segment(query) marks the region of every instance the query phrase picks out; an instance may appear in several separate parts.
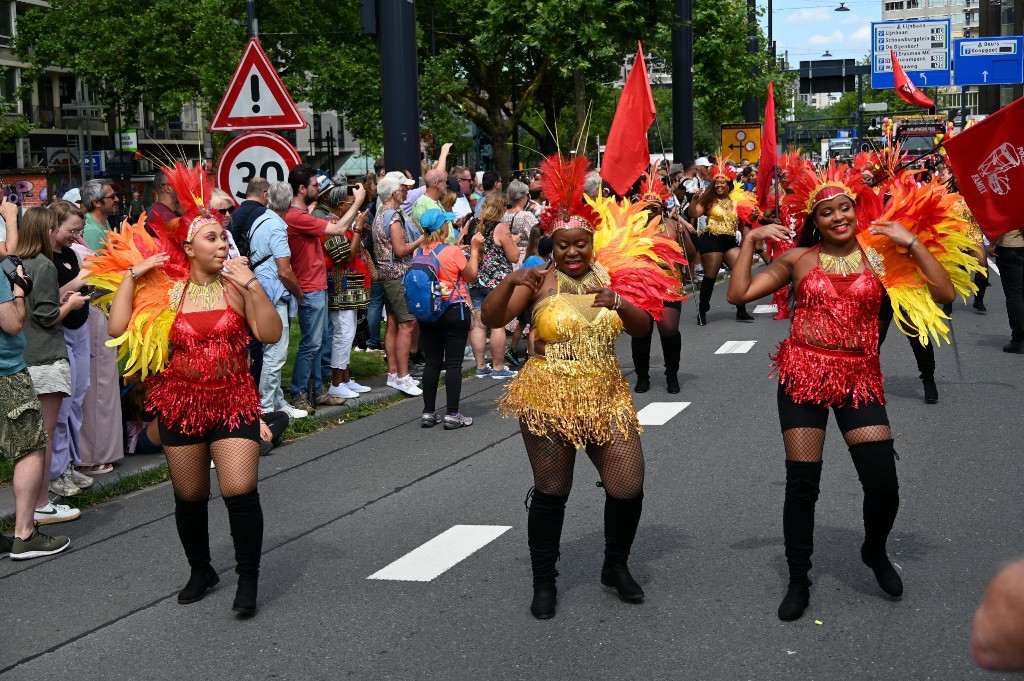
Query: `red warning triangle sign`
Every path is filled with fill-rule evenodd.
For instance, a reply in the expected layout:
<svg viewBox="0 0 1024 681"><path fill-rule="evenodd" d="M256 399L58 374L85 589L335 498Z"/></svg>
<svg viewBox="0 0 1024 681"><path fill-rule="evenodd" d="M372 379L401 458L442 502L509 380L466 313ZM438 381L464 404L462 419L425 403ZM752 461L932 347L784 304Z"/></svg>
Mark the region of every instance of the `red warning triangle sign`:
<svg viewBox="0 0 1024 681"><path fill-rule="evenodd" d="M252 130L300 129L308 125L305 121L257 39L251 38L209 127L210 131L221 132Z"/></svg>

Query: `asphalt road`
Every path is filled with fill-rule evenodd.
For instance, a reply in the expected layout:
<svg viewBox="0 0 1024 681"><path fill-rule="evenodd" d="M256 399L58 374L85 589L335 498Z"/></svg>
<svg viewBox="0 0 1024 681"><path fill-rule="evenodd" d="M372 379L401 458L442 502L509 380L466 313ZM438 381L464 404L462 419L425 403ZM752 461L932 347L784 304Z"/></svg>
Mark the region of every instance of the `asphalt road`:
<svg viewBox="0 0 1024 681"><path fill-rule="evenodd" d="M542 623L528 614L531 587L523 500L532 481L516 423L499 417L492 405L502 389L498 381L469 379L465 382L463 410L477 419L473 427L456 431L419 428L420 401L406 400L371 417L305 438L262 460L260 489L267 522L258 616L236 621L230 610L235 581L226 516L219 498L211 503L212 552L223 582L200 603L180 607L174 599L189 571L174 532L172 492L167 484L103 505L64 527L75 543L70 551L50 559L0 564L0 677L14 679L320 679L351 678L941 679L998 678L975 668L969 656L970 622L984 586L999 565L1024 553L1020 453L1024 358L999 352L1008 334L998 281L988 295L989 315L980 317L958 303L954 321L962 364L962 381L949 345L937 351L940 404L925 405L909 345L894 331L882 351L901 482L901 507L889 548L907 586L902 600L886 599L859 558L861 490L840 435L830 430L817 521L811 607L796 623L781 623L774 614L786 586L781 525L784 465L767 355L789 326L760 314L755 324L736 323L719 287L708 327L696 327L691 302L684 303L683 392L670 397L656 371L652 391L635 399L638 409L656 401L691 403L663 426L648 426L643 439L647 464L645 509L630 566L648 594L643 605L625 605L600 586L603 493L588 459L580 457L563 535L558 616ZM457 524L508 527L490 542L428 582L367 578ZM757 341L747 354L714 354L727 341ZM627 338L618 346L624 369L632 374Z"/></svg>

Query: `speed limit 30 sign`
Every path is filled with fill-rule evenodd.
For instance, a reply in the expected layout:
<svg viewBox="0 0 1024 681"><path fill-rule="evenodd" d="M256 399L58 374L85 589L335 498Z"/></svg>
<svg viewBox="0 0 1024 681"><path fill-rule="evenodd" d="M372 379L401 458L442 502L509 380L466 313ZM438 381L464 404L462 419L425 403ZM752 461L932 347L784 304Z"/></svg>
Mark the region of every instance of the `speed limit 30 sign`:
<svg viewBox="0 0 1024 681"><path fill-rule="evenodd" d="M261 177L272 183L278 181L286 182L289 171L301 162L301 158L289 142L280 136L266 131L247 133L233 139L225 148L219 158L217 175L218 185L238 202L244 200L248 183L255 178Z"/></svg>

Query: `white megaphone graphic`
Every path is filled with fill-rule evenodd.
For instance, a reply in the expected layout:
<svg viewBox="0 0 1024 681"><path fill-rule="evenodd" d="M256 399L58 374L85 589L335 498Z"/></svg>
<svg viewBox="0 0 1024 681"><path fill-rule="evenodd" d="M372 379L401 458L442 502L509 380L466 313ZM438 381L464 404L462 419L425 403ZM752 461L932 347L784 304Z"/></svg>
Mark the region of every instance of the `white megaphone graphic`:
<svg viewBox="0 0 1024 681"><path fill-rule="evenodd" d="M1021 165L1021 159L1016 149L1010 143L1004 143L990 154L979 170L991 190L997 194L1004 195L1008 193L1010 189L1008 171Z"/></svg>

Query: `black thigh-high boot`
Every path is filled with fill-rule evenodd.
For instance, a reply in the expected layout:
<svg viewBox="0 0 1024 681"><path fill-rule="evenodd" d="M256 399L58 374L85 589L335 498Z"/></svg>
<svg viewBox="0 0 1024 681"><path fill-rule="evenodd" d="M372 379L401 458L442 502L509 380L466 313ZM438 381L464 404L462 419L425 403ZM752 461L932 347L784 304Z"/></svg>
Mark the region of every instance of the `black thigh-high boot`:
<svg viewBox="0 0 1024 681"><path fill-rule="evenodd" d="M973 308L980 314L984 314L988 311L984 304L985 290L990 285L987 275L981 272L975 272L974 281L978 289L973 304Z"/></svg>
<svg viewBox="0 0 1024 681"><path fill-rule="evenodd" d="M661 336L661 344L664 357L667 392L671 394L675 394L680 392L680 387L678 379L678 371L680 362L681 348L681 334L678 332L670 336Z"/></svg>
<svg viewBox="0 0 1024 681"><path fill-rule="evenodd" d="M786 460L786 480L783 525L785 551L789 572L789 581L787 592L778 609L778 617L784 621L792 621L801 617L809 602L809 588L811 582L808 576L812 563L815 505L818 498L822 463Z"/></svg>
<svg viewBox="0 0 1024 681"><path fill-rule="evenodd" d="M264 525L262 510L258 490L253 491L245 494L223 498L226 505L235 552L238 583L232 610L244 616L253 616L257 611L257 591Z"/></svg>
<svg viewBox="0 0 1024 681"><path fill-rule="evenodd" d="M605 558L601 574L601 583L616 590L621 600L628 602L640 602L644 600L644 591L631 575L627 566L628 558L642 511L643 491L632 499L619 499L606 494L604 518L605 522Z"/></svg>
<svg viewBox="0 0 1024 681"><path fill-rule="evenodd" d="M714 288L716 283L714 278L704 277L701 282L700 287L698 313L698 325L706 325L706 314L710 308L710 302Z"/></svg>
<svg viewBox="0 0 1024 681"><path fill-rule="evenodd" d="M212 567L209 544L208 521L208 499L197 501L185 501L175 495L175 520L178 534L191 570L191 575L186 585L178 594L178 604L189 604L201 600L207 591L219 582L219 577Z"/></svg>
<svg viewBox="0 0 1024 681"><path fill-rule="evenodd" d="M530 609L536 619L548 619L554 616L557 599L556 579L558 575L556 564L559 558L560 539L568 496L553 495L534 491L529 505L528 522L528 542L532 566L534 594Z"/></svg>
<svg viewBox="0 0 1024 681"><path fill-rule="evenodd" d="M755 318L747 311L745 304L741 304L736 306L736 317L737 321L748 322L754 322Z"/></svg>
<svg viewBox="0 0 1024 681"><path fill-rule="evenodd" d="M864 492L863 511L865 538L861 551L862 561L872 569L879 585L889 596L898 597L903 594L903 582L887 557L886 542L898 512L899 502L899 488L895 460L897 455L893 447L893 439L854 445L849 448Z"/></svg>
<svg viewBox="0 0 1024 681"><path fill-rule="evenodd" d="M634 390L637 393L646 393L650 388L649 372L650 364L650 357L652 342L652 334L642 337L631 337L631 343L632 357L637 378L636 384Z"/></svg>

